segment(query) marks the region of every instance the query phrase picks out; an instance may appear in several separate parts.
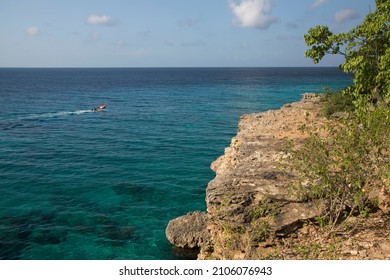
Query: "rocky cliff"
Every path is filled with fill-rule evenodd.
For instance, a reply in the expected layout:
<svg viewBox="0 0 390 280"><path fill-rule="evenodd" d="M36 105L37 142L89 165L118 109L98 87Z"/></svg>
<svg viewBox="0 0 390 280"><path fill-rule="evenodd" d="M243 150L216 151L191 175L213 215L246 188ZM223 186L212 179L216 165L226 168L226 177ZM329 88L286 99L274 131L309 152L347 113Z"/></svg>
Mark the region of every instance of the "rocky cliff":
<svg viewBox="0 0 390 280"><path fill-rule="evenodd" d="M348 259L390 259L390 219L389 214L379 210L368 219L364 220L356 218L350 220L356 230L346 235L335 235L331 236L312 222L327 209L323 201L303 202L290 192L290 186L294 179L294 174L284 168L281 162L288 158L288 149L286 145L286 138L300 144L307 136L298 129L304 124L314 127L323 125L327 120L320 116L320 98L312 94L304 94L302 101L286 105L282 109L241 116L237 135L232 139L230 147L226 148L224 154L210 165L216 176L208 185L206 191L207 213L195 212L173 220L167 226L166 233L168 240L176 246L184 248L201 248L197 259L300 259L304 258L317 259L331 259L335 258Z"/></svg>

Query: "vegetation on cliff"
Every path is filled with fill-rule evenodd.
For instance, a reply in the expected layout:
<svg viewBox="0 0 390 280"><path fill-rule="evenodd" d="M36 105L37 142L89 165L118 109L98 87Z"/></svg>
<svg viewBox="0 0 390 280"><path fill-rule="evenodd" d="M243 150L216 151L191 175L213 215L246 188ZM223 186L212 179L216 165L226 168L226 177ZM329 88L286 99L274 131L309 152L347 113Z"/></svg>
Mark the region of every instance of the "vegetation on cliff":
<svg viewBox="0 0 390 280"><path fill-rule="evenodd" d="M323 134L318 130L314 130L309 127L304 128L311 134L301 147L292 150L293 166L299 175L299 179L293 188L294 192L302 199L310 200L315 199L324 199L327 203L327 212L317 221L322 225L329 224L332 230L340 222L355 214L360 214L364 216L382 204L377 195L389 184L390 120L389 108L382 107L369 112L359 121L355 118L337 122L333 121L324 128ZM320 136L326 133L326 137Z"/></svg>
<svg viewBox="0 0 390 280"><path fill-rule="evenodd" d="M390 109L388 104L390 96L390 31L390 2L385 0L376 0L377 7L376 11L369 14L361 24L346 33L334 34L325 26L318 26L309 30L305 37L305 42L311 48L306 52L306 56L312 58L314 63L318 63L326 54L340 54L345 56L345 62L339 67L344 71L353 73L354 77L353 85L343 90L341 94L328 94L324 97L326 114L330 116L337 111L348 111L341 120L330 122L322 131L301 127L311 135L300 148L293 148L292 157L294 164L294 168L298 171L300 180L293 190L304 199L323 199L327 201L328 209L324 216L319 219L320 224L330 225L332 230L340 222L355 214L367 215L371 211L380 206L382 202L380 196L372 194L387 193L390 182Z"/></svg>
<svg viewBox="0 0 390 280"><path fill-rule="evenodd" d="M348 32L337 34L333 34L327 26L317 26L309 30L304 37L306 44L311 47L305 54L306 57L312 58L314 63L318 63L326 54L340 54L345 56L345 62L339 66L345 73L353 73L354 77L354 82L352 86L346 88L342 93L353 97L355 105L361 110L366 109L368 104L386 101L390 98L390 4L388 0L376 0L376 10L367 15L363 22Z"/></svg>

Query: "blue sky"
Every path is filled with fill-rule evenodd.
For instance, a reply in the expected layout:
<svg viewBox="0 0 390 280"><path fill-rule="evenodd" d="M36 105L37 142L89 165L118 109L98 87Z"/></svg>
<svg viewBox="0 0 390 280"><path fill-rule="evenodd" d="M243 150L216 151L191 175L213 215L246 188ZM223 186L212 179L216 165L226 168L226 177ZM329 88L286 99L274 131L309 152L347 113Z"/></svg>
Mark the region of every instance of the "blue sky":
<svg viewBox="0 0 390 280"><path fill-rule="evenodd" d="M313 66L311 60L303 57L307 48L302 38L308 29L317 25L328 25L335 33L346 31L361 22L370 9L375 10L375 0L65 0L0 0L0 67L248 67ZM336 66L342 62L342 57L335 56L324 59L319 66Z"/></svg>

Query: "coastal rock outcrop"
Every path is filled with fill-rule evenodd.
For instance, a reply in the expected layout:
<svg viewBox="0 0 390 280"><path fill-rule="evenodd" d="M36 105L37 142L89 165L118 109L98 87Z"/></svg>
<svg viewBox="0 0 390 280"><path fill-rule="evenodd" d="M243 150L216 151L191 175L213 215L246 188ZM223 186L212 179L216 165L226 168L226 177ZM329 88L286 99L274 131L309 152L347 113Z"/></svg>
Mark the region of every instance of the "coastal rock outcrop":
<svg viewBox="0 0 390 280"><path fill-rule="evenodd" d="M281 160L288 157L285 140L287 138L298 141L306 137L297 130L301 124L309 122L314 123L313 119L318 117L318 107L319 97L312 94L305 94L302 101L287 105L278 110L273 110L262 113L243 115L240 120L237 135L232 139L230 147L226 148L224 155L211 164L211 168L217 175L208 185L206 193L208 224L212 240L211 246L203 246L200 258L227 259L249 259L256 258L261 247L271 243L276 236L287 236L302 226L305 221L321 216L325 210L324 203L320 201L312 202L304 202L290 194L290 185L295 175L282 167Z"/></svg>
<svg viewBox="0 0 390 280"><path fill-rule="evenodd" d="M184 248L188 249L199 248L205 243L205 241L211 239L206 228L206 213L198 211L195 211L182 216L170 221L166 229L166 234L168 241L175 245L177 247Z"/></svg>
<svg viewBox="0 0 390 280"><path fill-rule="evenodd" d="M293 259L305 257L316 258L330 258L334 255L342 255L342 250L350 252L340 245L340 251L333 250L331 255L327 250L333 247L327 243L328 237L320 234L317 227L313 227L313 222L323 215L327 208L326 202L320 200L307 202L294 196L290 190L295 174L282 163L289 160L289 149L286 144L286 138L298 145L308 136L300 129L303 125L318 128L328 121L320 115L320 99L316 94L304 94L301 101L286 105L279 109L260 113L243 115L240 120L237 134L231 141L230 146L225 149L224 154L211 164L211 168L217 175L208 185L206 191L207 213L192 213L171 221L167 229L167 238L173 244L180 247L201 247L198 259L257 259L262 258ZM381 226L376 227L384 236L385 240L389 240L388 226L390 217L379 215L370 222ZM370 248L376 248L377 244L383 243L374 238ZM374 256L368 252L365 257L347 255L352 258L369 258ZM386 251L378 257L377 251L375 257L380 258L390 257ZM350 241L355 245L361 241ZM312 244L323 244L325 250L321 246ZM384 196L388 197L384 189ZM369 236L368 230L365 236Z"/></svg>

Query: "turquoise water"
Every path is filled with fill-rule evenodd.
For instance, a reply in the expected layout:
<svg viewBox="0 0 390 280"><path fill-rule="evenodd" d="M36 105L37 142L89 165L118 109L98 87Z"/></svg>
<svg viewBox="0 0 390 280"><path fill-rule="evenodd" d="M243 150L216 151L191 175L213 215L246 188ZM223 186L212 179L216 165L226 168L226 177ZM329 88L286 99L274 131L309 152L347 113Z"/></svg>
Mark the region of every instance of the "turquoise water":
<svg viewBox="0 0 390 280"><path fill-rule="evenodd" d="M0 143L2 157L0 163L0 259L176 259L181 257L175 254L165 237L165 229L169 220L193 210L205 210L205 191L207 184L214 176L209 166L224 150L236 133L239 115L279 108L284 104L300 99L300 94L306 92L320 92L325 87L341 88L352 82L350 78L335 68L144 68L138 69L0 69ZM94 112L90 109L105 103L107 110Z"/></svg>

